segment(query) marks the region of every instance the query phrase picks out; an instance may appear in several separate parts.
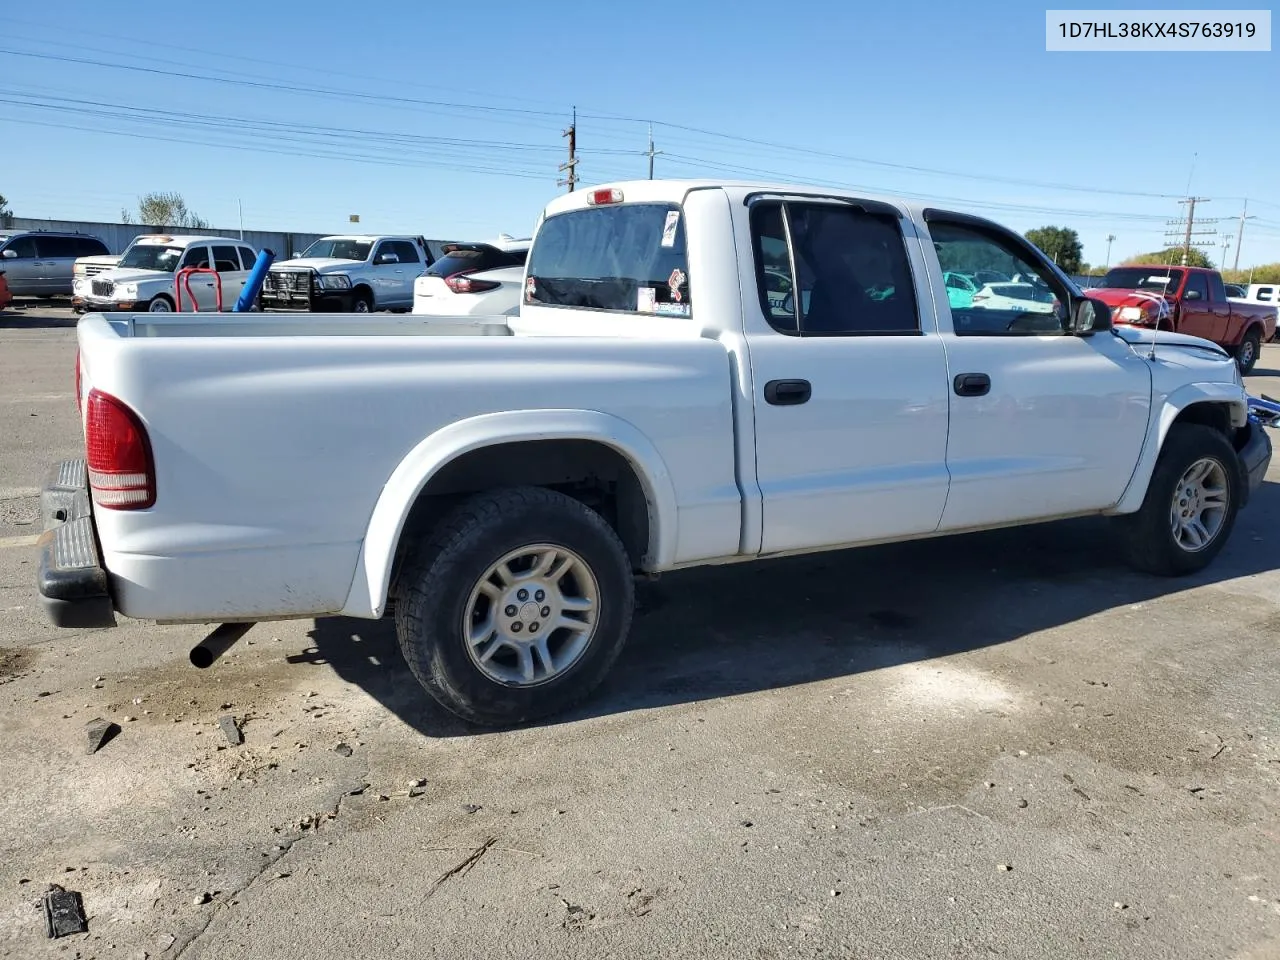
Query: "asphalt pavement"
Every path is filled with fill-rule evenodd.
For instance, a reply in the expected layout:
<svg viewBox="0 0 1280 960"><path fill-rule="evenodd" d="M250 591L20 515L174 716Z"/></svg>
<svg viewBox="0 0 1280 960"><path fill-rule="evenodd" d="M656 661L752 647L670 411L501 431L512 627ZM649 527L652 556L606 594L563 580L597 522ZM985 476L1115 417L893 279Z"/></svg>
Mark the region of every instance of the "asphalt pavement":
<svg viewBox="0 0 1280 960"><path fill-rule="evenodd" d="M1086 521L752 565L691 571L645 586L631 642L603 689L574 714L520 731L475 732L433 708L401 662L389 623L340 619L260 624L209 671L191 668L186 653L208 628L124 622L114 630L62 631L45 624L34 591L38 491L49 463L80 452L73 395L74 315L36 304L0 320L0 957L225 960L367 957L803 957L1248 958L1280 957L1280 473L1275 466L1217 562L1202 575L1174 582L1135 575L1117 563L1102 523ZM49 883L82 894L89 932L48 940L39 903ZM1280 346L1267 346L1251 387L1280 396ZM85 727L98 718L118 723L119 733L88 754ZM244 743L218 725L231 715Z"/></svg>

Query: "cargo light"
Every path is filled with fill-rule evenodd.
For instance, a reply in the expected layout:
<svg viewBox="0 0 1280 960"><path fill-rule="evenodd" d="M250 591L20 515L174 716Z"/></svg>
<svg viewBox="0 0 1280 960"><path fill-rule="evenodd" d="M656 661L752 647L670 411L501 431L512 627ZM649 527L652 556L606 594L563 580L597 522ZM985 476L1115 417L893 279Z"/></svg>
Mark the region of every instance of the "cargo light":
<svg viewBox="0 0 1280 960"><path fill-rule="evenodd" d="M619 203L623 201L623 193L620 189L615 188L611 189L600 189L592 191L588 198L589 205L601 205L606 204Z"/></svg>
<svg viewBox="0 0 1280 960"><path fill-rule="evenodd" d="M150 444L145 428L135 413L117 398L92 388L87 399L85 420L86 454L89 481L94 503L99 507L123 510L145 509L154 505L156 498L154 461Z"/></svg>

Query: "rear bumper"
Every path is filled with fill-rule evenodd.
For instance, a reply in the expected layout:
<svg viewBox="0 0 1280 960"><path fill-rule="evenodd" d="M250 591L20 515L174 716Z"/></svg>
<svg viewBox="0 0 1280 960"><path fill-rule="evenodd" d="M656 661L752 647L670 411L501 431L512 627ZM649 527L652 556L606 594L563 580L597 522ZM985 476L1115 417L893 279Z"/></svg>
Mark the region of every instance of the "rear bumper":
<svg viewBox="0 0 1280 960"><path fill-rule="evenodd" d="M41 510L44 531L39 539L40 557L37 576L37 586L46 615L55 626L73 628L115 627L115 608L94 525L85 460L64 460L54 468L41 495Z"/></svg>
<svg viewBox="0 0 1280 960"><path fill-rule="evenodd" d="M1238 436L1237 445L1237 452L1247 479L1247 498L1251 496L1263 482L1272 458L1272 443L1266 430L1255 418L1251 417Z"/></svg>
<svg viewBox="0 0 1280 960"><path fill-rule="evenodd" d="M304 295L296 293L289 295L268 292L264 290L260 296L261 309L265 312L352 312L354 300L354 290L327 290Z"/></svg>

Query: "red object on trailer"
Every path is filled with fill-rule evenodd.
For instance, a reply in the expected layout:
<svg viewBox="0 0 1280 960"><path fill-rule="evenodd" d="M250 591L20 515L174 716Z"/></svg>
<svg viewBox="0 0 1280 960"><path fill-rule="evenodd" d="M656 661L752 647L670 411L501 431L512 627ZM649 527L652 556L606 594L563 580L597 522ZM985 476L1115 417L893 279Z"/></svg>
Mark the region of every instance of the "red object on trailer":
<svg viewBox="0 0 1280 960"><path fill-rule="evenodd" d="M182 284L186 285L187 293L190 298L194 310L198 311L199 307L190 285L190 275L202 273L212 274L215 280L216 290L216 312L223 312L223 304L221 280L220 274L212 268L206 267L187 267L178 271L175 277L175 311L182 312Z"/></svg>

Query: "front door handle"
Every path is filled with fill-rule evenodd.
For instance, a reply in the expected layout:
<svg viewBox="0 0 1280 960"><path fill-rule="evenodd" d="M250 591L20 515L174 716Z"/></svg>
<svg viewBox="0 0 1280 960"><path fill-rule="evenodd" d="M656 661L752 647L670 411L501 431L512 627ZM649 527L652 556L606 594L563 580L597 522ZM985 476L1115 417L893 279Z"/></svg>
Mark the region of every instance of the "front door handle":
<svg viewBox="0 0 1280 960"><path fill-rule="evenodd" d="M812 391L810 382L802 379L793 379L789 380L771 380L765 384L764 395L766 402L772 405L796 405L805 403L810 399Z"/></svg>
<svg viewBox="0 0 1280 960"><path fill-rule="evenodd" d="M963 373L956 376L953 382L954 392L960 397L973 397L986 395L990 391L991 381L988 375L981 373Z"/></svg>

